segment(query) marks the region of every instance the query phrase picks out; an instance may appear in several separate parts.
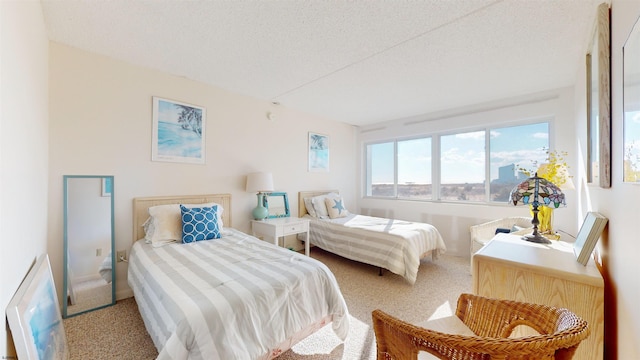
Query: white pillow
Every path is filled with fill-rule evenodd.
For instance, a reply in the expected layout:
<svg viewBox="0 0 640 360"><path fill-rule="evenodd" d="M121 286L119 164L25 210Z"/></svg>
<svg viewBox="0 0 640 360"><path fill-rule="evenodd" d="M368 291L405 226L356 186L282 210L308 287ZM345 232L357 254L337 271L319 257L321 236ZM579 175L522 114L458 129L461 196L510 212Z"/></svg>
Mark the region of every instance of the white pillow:
<svg viewBox="0 0 640 360"><path fill-rule="evenodd" d="M339 197L339 195L335 193L329 193L322 195L316 196L312 198L312 204L314 209L316 213L316 217L323 219L330 217L325 203L325 198L332 198Z"/></svg>
<svg viewBox="0 0 640 360"><path fill-rule="evenodd" d="M328 212L328 216L332 219L346 217L349 213L345 207L343 199L340 195L336 197L328 197L324 198L326 207Z"/></svg>
<svg viewBox="0 0 640 360"><path fill-rule="evenodd" d="M152 217L148 217L146 221L142 224L145 235L144 239L146 243L151 243L152 236L155 231L155 229L154 222Z"/></svg>
<svg viewBox="0 0 640 360"><path fill-rule="evenodd" d="M313 206L312 202L312 198L308 197L303 199L304 201L305 207L307 211L308 214L313 217L317 217L317 214Z"/></svg>
<svg viewBox="0 0 640 360"><path fill-rule="evenodd" d="M145 241L155 247L159 247L169 243L182 241L182 225L180 204L171 204L167 205L160 205L151 207L148 209L150 217L143 225L145 232ZM217 215L219 228L221 232L223 225L222 218L223 206L217 203L205 203L201 204L181 204L187 208L202 207L212 207L218 205Z"/></svg>
<svg viewBox="0 0 640 360"><path fill-rule="evenodd" d="M322 196L317 196L312 198L312 204L317 218L327 218L328 214L325 203L324 202L324 195L320 195Z"/></svg>

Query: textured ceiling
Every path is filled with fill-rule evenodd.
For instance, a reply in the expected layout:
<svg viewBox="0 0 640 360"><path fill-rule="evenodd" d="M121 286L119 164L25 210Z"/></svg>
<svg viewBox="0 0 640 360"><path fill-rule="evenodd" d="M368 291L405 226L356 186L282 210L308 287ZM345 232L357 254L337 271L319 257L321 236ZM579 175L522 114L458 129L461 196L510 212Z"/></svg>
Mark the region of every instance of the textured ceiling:
<svg viewBox="0 0 640 360"><path fill-rule="evenodd" d="M207 83L233 92L280 103L285 106L355 125L365 125L513 97L573 85L586 50L597 6L603 0L423 0L245 1L172 1L162 0L60 1L42 0L43 12L50 40L117 59Z"/></svg>

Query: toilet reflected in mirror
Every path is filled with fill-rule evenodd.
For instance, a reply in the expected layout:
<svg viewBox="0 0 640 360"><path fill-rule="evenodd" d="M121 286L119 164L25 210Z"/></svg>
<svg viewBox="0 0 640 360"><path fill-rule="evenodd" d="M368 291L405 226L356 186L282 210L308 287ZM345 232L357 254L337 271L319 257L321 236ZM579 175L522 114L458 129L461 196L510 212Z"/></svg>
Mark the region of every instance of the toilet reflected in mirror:
<svg viewBox="0 0 640 360"><path fill-rule="evenodd" d="M115 279L114 266L115 262L114 243L114 176L106 176L66 175L63 180L64 191L64 284L63 288L66 298L63 302L63 317L69 317L115 304Z"/></svg>

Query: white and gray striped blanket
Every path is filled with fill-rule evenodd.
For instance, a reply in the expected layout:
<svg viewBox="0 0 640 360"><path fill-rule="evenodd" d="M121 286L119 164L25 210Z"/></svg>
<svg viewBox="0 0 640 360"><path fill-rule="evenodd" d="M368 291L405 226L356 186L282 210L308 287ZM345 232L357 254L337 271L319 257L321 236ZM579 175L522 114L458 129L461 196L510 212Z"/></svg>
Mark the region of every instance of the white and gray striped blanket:
<svg viewBox="0 0 640 360"><path fill-rule="evenodd" d="M138 240L131 250L128 274L128 279L146 327L159 353L158 359L264 359L273 358L283 351L280 346L323 318L331 318L333 330L339 338L345 340L349 326L349 317L347 307L334 276L325 265L316 260L258 239L233 229L225 228L223 238L186 244L176 243L157 248Z"/></svg>
<svg viewBox="0 0 640 360"><path fill-rule="evenodd" d="M405 278L409 283L414 284L416 280L421 258L431 251L433 259L446 251L446 246L438 230L430 224L352 214L346 217L333 219L319 219L307 216L310 220L310 243L323 249L349 259L384 268Z"/></svg>

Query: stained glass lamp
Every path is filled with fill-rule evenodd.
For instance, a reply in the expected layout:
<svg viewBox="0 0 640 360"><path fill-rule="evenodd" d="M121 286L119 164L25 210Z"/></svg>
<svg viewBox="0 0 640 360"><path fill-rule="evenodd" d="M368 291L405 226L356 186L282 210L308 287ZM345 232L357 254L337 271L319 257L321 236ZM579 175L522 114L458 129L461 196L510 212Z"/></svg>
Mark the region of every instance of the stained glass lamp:
<svg viewBox="0 0 640 360"><path fill-rule="evenodd" d="M552 208L557 208L561 206L566 206L565 196L559 187L547 180L538 176L536 172L535 176L529 178L516 186L510 193L509 200L514 206L519 205L529 205L532 207L533 217L532 221L533 227L533 233L529 235L523 236L523 239L532 242L549 244L552 242L538 232L538 226L540 223L538 217L539 207L544 206Z"/></svg>

